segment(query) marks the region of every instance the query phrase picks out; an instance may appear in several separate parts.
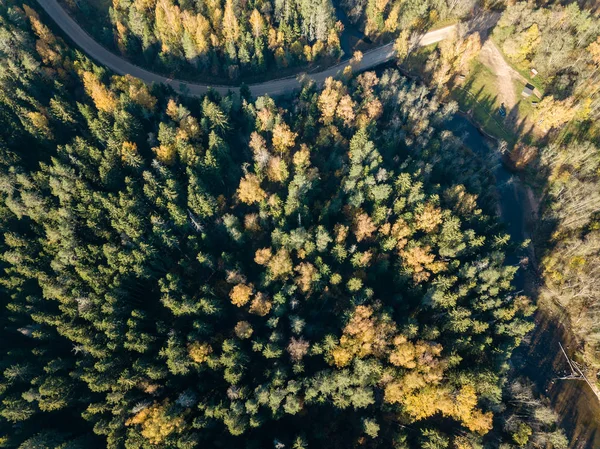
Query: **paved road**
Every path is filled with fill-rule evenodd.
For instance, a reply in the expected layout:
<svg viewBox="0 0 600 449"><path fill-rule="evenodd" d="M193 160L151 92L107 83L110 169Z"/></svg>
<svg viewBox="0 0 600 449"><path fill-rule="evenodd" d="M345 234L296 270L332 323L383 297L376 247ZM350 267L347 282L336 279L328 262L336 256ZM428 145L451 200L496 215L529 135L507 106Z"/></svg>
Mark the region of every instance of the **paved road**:
<svg viewBox="0 0 600 449"><path fill-rule="evenodd" d="M60 5L57 0L37 0L40 5L70 39L90 57L120 75L128 74L138 78L149 84L158 83L169 85L178 92L193 96L200 96L204 94L211 88L222 94L232 91L239 91L237 87L217 85L211 85L191 83L175 79L170 79L143 69L114 54L99 44L88 34L81 27ZM290 92L300 87L300 82L297 76L268 81L263 83L249 85L252 95L259 96L266 94L276 96ZM394 57L393 43L391 43L365 53L361 61L353 65L354 71L361 71L374 67L390 60ZM426 46L440 41L450 36L456 26L452 25L425 34L420 39L419 46ZM350 63L346 61L320 72L305 75L321 85L327 77L334 76L343 71Z"/></svg>

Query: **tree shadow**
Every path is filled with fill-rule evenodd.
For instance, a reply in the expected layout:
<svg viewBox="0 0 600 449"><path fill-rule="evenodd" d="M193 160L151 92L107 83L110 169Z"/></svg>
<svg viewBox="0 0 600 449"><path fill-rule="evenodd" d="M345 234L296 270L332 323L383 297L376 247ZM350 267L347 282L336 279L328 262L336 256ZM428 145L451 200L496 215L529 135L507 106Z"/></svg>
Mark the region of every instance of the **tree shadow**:
<svg viewBox="0 0 600 449"><path fill-rule="evenodd" d="M468 108L467 113L488 130L492 119L515 138L509 142L506 154L502 158L502 166L495 170L496 182L503 220L516 246L528 238L533 242L522 251L517 250L507 258L507 263L522 266L514 280L515 291L524 291L535 303L542 304L542 275L539 263L545 256L556 251L555 242L552 238L559 224L546 212L552 206L547 193L550 189L549 172L541 163L538 156L523 170L516 170L509 153L517 145L530 145L535 142L538 147L542 147L555 137L556 131L538 136L533 121L519 115L522 98L501 118L497 96L486 93L483 87L474 89L472 77L461 86L463 96L469 96L469 101L464 101ZM526 339L513 358L516 376L524 375L533 381L538 392L550 398L554 409L560 415L560 424L566 432L574 448L600 447L600 435L597 419L600 414L600 405L591 389L583 381L569 380L559 380L568 364L560 351L559 341L566 346L570 357L574 356L578 347L578 343L569 328L567 315L552 314L544 301L544 306L539 307L535 316L536 327L532 332L530 339ZM581 131L573 129L569 139L581 138ZM539 206L533 200L533 191L539 192L541 198ZM486 112L489 118L485 121L482 109ZM476 115L475 108L480 109Z"/></svg>

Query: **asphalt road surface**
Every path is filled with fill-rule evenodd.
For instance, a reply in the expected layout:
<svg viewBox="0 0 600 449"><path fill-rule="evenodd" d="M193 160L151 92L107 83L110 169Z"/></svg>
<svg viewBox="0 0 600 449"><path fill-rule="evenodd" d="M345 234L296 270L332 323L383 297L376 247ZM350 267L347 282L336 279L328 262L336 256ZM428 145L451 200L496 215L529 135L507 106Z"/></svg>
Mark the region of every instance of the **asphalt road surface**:
<svg viewBox="0 0 600 449"><path fill-rule="evenodd" d="M88 34L79 25L63 8L56 0L37 0L40 5L70 39L86 53L89 57L120 75L128 74L142 80L148 84L159 83L170 85L176 92L193 96L200 96L204 94L211 88L222 94L226 94L230 91L239 91L238 87L217 85L199 84L168 78L143 69L114 54L98 43ZM318 84L322 84L327 77L334 77L343 71L346 66L351 65L348 60L320 72L285 78L249 85L252 95L256 97L267 94L271 96L276 96L291 92L299 88L301 84L299 79L303 75L313 80ZM364 53L361 61L353 63L353 71L358 72L374 67L390 60L394 57L393 42ZM452 25L422 35L419 41L418 46L425 46L441 41L450 36L456 26Z"/></svg>

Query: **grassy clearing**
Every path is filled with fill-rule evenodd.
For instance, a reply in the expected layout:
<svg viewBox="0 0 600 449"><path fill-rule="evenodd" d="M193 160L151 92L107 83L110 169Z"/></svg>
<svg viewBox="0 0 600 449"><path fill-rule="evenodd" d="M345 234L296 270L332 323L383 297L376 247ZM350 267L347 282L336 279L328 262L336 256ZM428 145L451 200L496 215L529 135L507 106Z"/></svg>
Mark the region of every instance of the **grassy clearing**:
<svg viewBox="0 0 600 449"><path fill-rule="evenodd" d="M520 135L522 130L507 122L509 118L503 117L499 114L501 103L499 99L497 77L489 68L477 60L472 62L468 76L461 84L454 87L451 92L451 96L459 105L460 110L468 112L484 131L493 136L507 141L511 145L522 139L528 141L534 137L527 133ZM402 65L403 69L412 76L423 77L425 73L425 67L428 57L436 49L437 43L421 48L411 54ZM533 101L539 100L534 96L525 99L521 96L525 83L518 81L513 81L514 90L518 100L517 123L521 123L524 118L531 117L534 111ZM506 111L507 115L512 111Z"/></svg>
<svg viewBox="0 0 600 449"><path fill-rule="evenodd" d="M506 126L503 123L504 118L500 116L499 111L501 103L498 99L498 94L496 88L496 77L489 69L479 62L475 61L467 78L462 85L454 88L451 93L453 99L457 101L461 110L468 112L472 115L474 120L488 133L498 138L503 139L510 143L516 142L517 136Z"/></svg>
<svg viewBox="0 0 600 449"><path fill-rule="evenodd" d="M531 117L534 112L535 108L533 105L533 102L538 101L539 103L539 99L534 95L527 98L522 97L522 92L525 87L525 83L518 80L514 80L515 91L519 99L518 106L519 113L519 117Z"/></svg>
<svg viewBox="0 0 600 449"><path fill-rule="evenodd" d="M498 112L501 104L498 98L496 84L496 76L485 66L478 61L474 61L468 76L461 86L456 86L451 92L451 96L459 105L461 111L468 112L484 131L493 136L505 140L511 144L517 141L517 136L507 127L503 125L503 119ZM429 56L436 48L436 43L426 47L421 48L410 55L403 64L402 68L411 75L420 77L424 76L426 63Z"/></svg>

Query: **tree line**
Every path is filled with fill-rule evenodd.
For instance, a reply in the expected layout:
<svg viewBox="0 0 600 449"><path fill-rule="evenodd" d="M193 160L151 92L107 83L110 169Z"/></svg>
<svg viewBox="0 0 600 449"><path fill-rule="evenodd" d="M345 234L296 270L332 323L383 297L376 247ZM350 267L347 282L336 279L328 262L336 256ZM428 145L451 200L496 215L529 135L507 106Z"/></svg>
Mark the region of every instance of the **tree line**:
<svg viewBox="0 0 600 449"><path fill-rule="evenodd" d="M231 80L263 73L268 69L310 64L323 58L335 61L341 53L339 37L343 27L337 20L331 0L259 0L250 2L235 0L186 1L180 0L120 0L113 1L109 11L112 39L120 53L162 72L184 71L190 74L204 73L213 77L225 77ZM92 21L98 10L86 6L80 11ZM79 12L79 7L73 3L72 9Z"/></svg>

